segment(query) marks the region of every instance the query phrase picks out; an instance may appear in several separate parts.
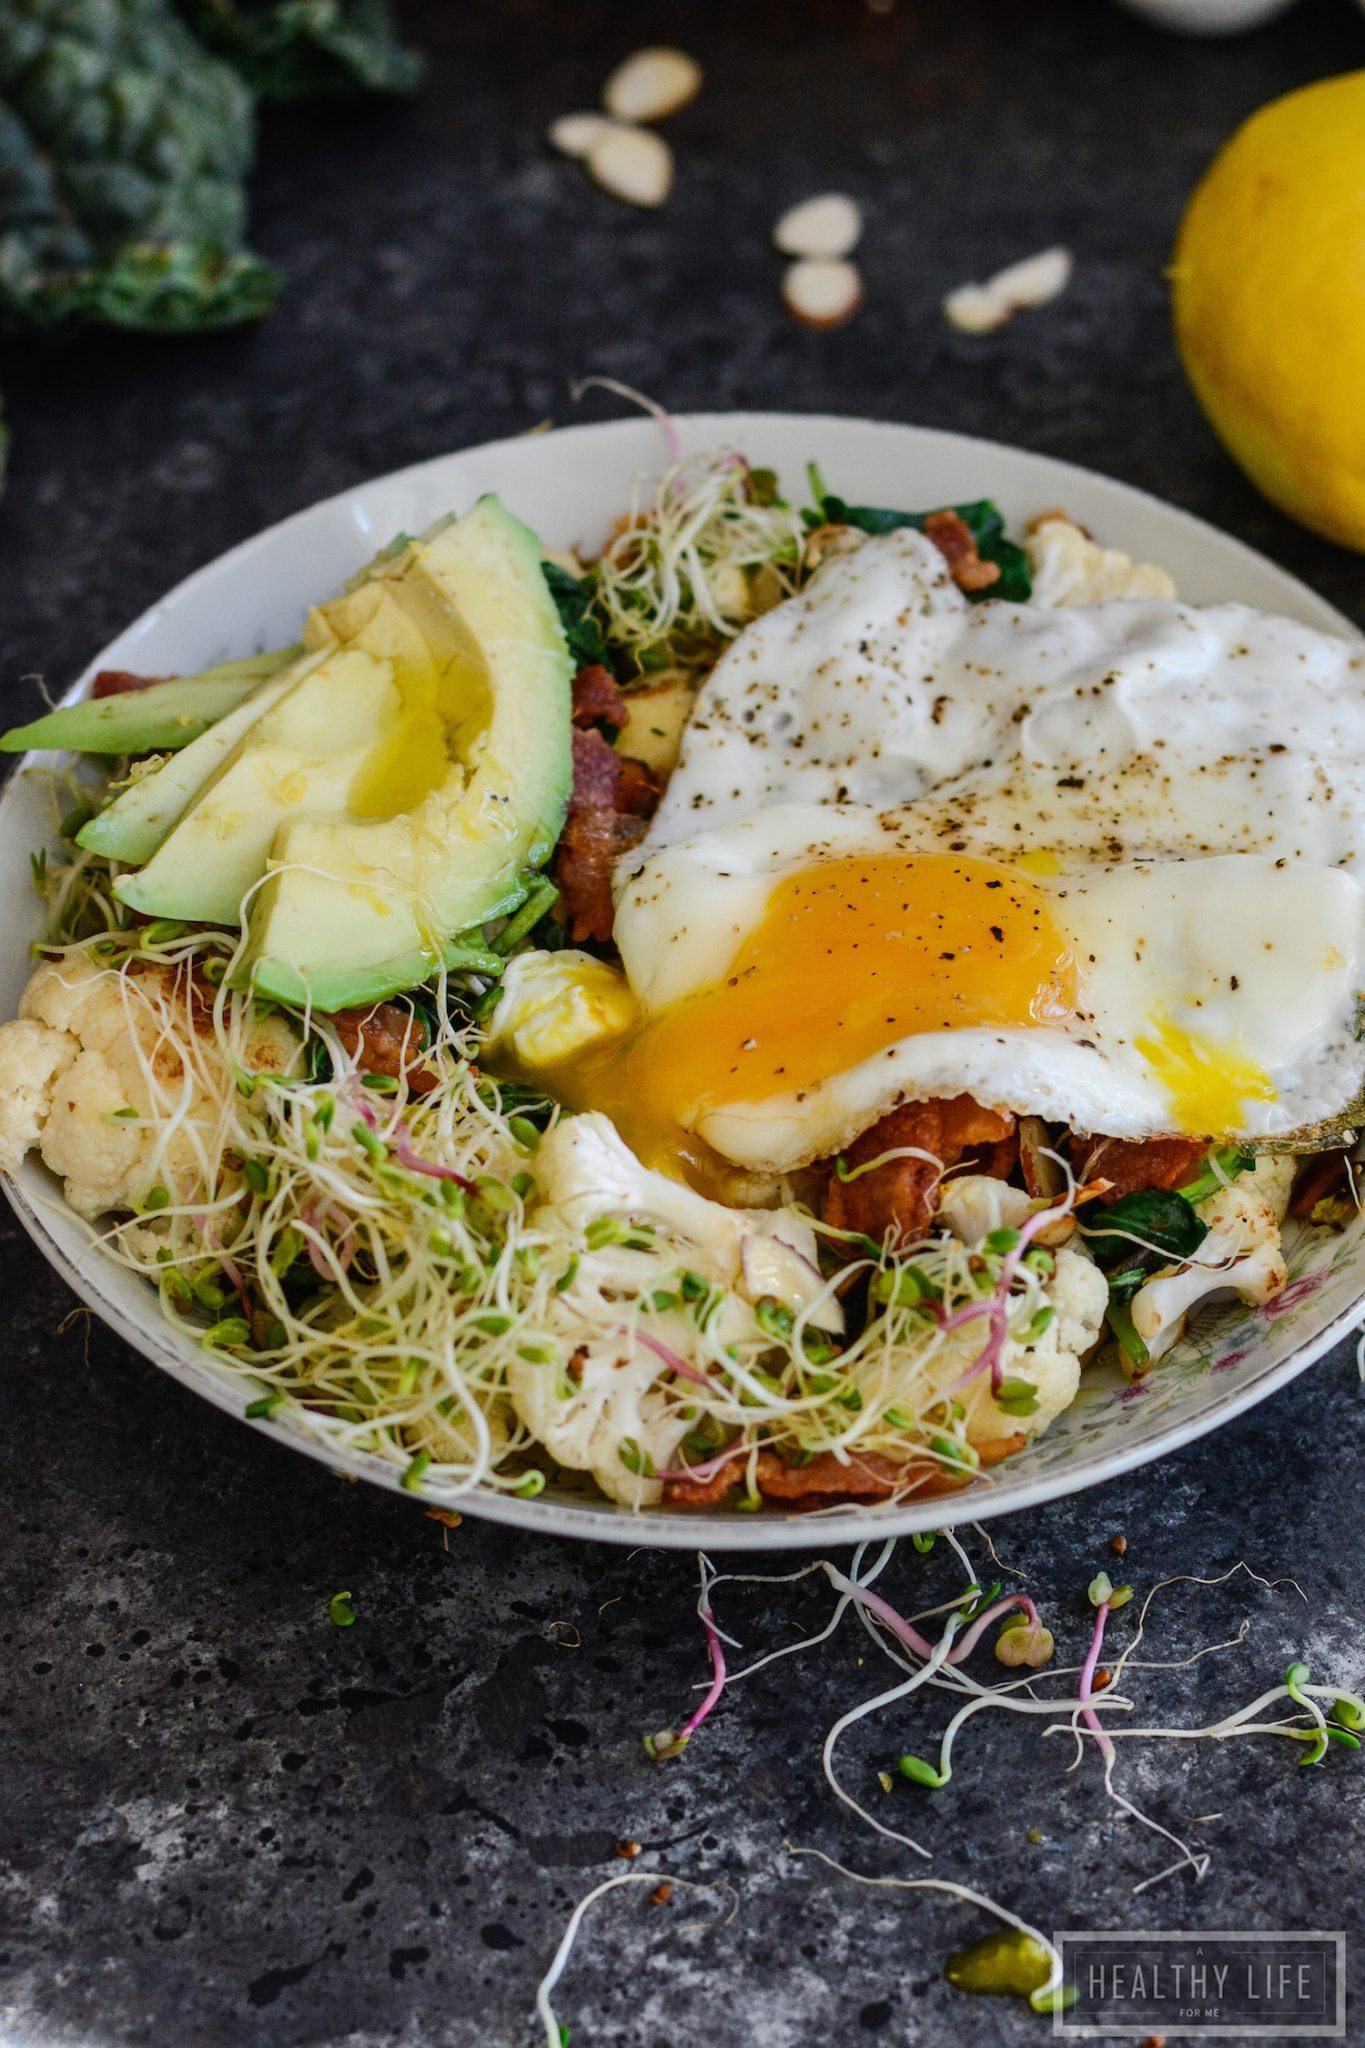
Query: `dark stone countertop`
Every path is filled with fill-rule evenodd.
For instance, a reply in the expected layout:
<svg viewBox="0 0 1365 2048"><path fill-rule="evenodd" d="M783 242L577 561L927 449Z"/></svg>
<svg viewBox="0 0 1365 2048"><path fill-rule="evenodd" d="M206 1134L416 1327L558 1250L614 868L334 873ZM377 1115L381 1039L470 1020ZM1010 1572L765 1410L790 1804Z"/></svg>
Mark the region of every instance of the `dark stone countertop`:
<svg viewBox="0 0 1365 2048"><path fill-rule="evenodd" d="M855 1630L738 1688L682 1760L649 1765L640 1735L682 1712L704 1665L687 1557L574 1549L466 1521L449 1534L411 1506L337 1479L202 1406L86 1319L7 1220L8 1339L1 1383L0 2040L85 2048L483 2048L537 2041L531 1996L575 1899L622 1867L612 1845L632 1837L661 1876L727 1880L739 1904L724 1928L714 1899L619 1893L596 1908L557 2001L576 2048L766 2048L1042 2041L1050 2025L1013 2003L961 1997L939 1975L949 1951L988 1924L942 1896L863 1891L782 1848L811 1844L870 1873L960 1877L1051 1926L1357 1928L1361 1771L1344 1752L1308 1773L1276 1744L1124 1752L1123 1781L1152 1812L1213 1852L1210 1875L1131 1892L1164 1862L1163 1845L1105 1804L1095 1757L1068 1777L1069 1745L990 1718L972 1724L947 1791L881 1796L874 1771L942 1725L945 1706L897 1708L847 1742L849 1782L935 1849L932 1867L869 1835L823 1788L818 1755L826 1726L890 1675ZM415 103L273 114L256 183L256 239L291 281L275 317L256 332L172 346L106 336L0 364L16 439L0 534L5 714L32 712L31 670L59 685L164 587L262 524L360 477L570 412L567 380L593 370L637 383L678 408L751 405L875 414L985 433L1106 469L1201 513L1263 549L1360 617L1361 562L1286 524L1251 492L1208 435L1173 360L1161 274L1183 196L1219 141L1256 105L1304 80L1365 62L1363 22L1347 0L1310 0L1269 30L1224 44L1170 41L1096 0L905 0L606 5L603 0L430 0L407 11L433 72ZM993 1529L1074 1651L1086 1629L1085 1586L1122 1528L1133 1580L1224 1572L1240 1558L1305 1590L1175 1588L1153 1637L1166 1660L1251 1626L1244 1645L1148 1684L1161 1718L1210 1717L1273 1684L1294 1651L1359 1683L1362 1535L1352 1474L1365 1430L1353 1359L1346 1347L1260 1409L1155 1468ZM680 41L706 65L705 95L674 124L679 188L660 216L625 212L542 145L547 119L591 99L611 61L652 40ZM843 332L812 336L784 318L767 231L781 203L831 184L866 202L866 310ZM942 290L1056 238L1077 251L1077 280L1060 302L986 341L953 335L937 312ZM831 1596L810 1582L722 1595L724 1615L752 1652L819 1625ZM953 1590L942 1547L927 1561L906 1548L886 1581L906 1606ZM333 1628L328 1596L352 1589L358 1625Z"/></svg>

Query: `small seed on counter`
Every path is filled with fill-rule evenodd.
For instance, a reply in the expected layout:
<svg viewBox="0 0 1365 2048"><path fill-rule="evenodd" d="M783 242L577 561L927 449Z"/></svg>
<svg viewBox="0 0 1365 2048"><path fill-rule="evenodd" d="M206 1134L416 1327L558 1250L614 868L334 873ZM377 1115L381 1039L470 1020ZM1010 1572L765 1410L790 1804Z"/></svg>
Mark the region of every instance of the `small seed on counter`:
<svg viewBox="0 0 1365 2048"><path fill-rule="evenodd" d="M814 329L827 330L843 325L858 310L863 298L862 280L856 266L846 260L803 259L789 266L783 281L783 299L788 309L799 322Z"/></svg>
<svg viewBox="0 0 1365 2048"><path fill-rule="evenodd" d="M693 58L674 47L653 47L639 50L617 67L603 88L603 104L611 115L628 122L663 120L694 99L702 84L702 70Z"/></svg>
<svg viewBox="0 0 1365 2048"><path fill-rule="evenodd" d="M552 145L566 156L580 160L586 157L592 147L606 135L612 132L617 125L607 116L594 112L577 112L560 117L551 124L547 134Z"/></svg>
<svg viewBox="0 0 1365 2048"><path fill-rule="evenodd" d="M963 332L988 333L1003 327L1018 311L1038 307L1057 297L1069 284L1073 270L1073 259L1067 249L1055 246L1006 267L984 283L967 283L946 295L942 308L949 322Z"/></svg>
<svg viewBox="0 0 1365 2048"><path fill-rule="evenodd" d="M648 130L627 125L608 125L608 131L597 139L586 152L585 165L597 183L612 196L644 209L662 206L671 191L673 179L673 159L668 144Z"/></svg>
<svg viewBox="0 0 1365 2048"><path fill-rule="evenodd" d="M773 229L773 240L779 251L794 258L832 260L850 256L862 235L862 217L857 204L844 193L827 193L814 196L792 207L781 216Z"/></svg>
<svg viewBox="0 0 1365 2048"><path fill-rule="evenodd" d="M1128 1539L1123 1533L1118 1532L1110 1540L1110 1547L1112 1551L1121 1556L1126 1555L1128 1548Z"/></svg>
<svg viewBox="0 0 1365 2048"><path fill-rule="evenodd" d="M614 1854L623 1860L635 1860L642 1852L642 1846L638 1841L630 1840L620 1840L614 1846Z"/></svg>

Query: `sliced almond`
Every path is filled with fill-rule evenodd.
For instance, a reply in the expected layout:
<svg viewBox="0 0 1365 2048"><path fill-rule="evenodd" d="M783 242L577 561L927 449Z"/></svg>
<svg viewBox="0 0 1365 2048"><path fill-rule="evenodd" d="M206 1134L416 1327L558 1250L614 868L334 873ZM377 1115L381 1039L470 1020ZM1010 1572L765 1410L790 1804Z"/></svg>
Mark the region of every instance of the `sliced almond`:
<svg viewBox="0 0 1365 2048"><path fill-rule="evenodd" d="M612 126L589 147L585 160L590 174L607 192L631 205L647 208L660 207L668 197L673 181L673 156L666 142L648 130L624 124Z"/></svg>
<svg viewBox="0 0 1365 2048"><path fill-rule="evenodd" d="M603 90L603 103L610 114L625 122L658 121L676 112L695 97L702 83L702 71L694 59L674 47L652 47L635 52L610 75Z"/></svg>
<svg viewBox="0 0 1365 2048"><path fill-rule="evenodd" d="M808 327L824 330L838 327L852 317L862 303L863 289L860 274L855 265L846 260L805 259L792 264L785 274L782 289L785 304L796 319Z"/></svg>
<svg viewBox="0 0 1365 2048"><path fill-rule="evenodd" d="M994 331L1004 325L1016 312L1046 304L1066 289L1073 272L1073 259L1067 248L1053 247L1006 267L984 283L969 283L946 295L942 307L949 322L963 331L980 333Z"/></svg>
<svg viewBox="0 0 1365 2048"><path fill-rule="evenodd" d="M849 256L856 247L862 235L862 216L856 203L845 194L827 193L814 196L794 206L781 216L773 230L773 242L781 252L794 258L819 259L837 259Z"/></svg>
<svg viewBox="0 0 1365 2048"><path fill-rule="evenodd" d="M595 144L611 131L615 125L607 116L594 112L577 112L561 117L552 123L548 131L548 138L552 145L566 156L576 159L583 159Z"/></svg>

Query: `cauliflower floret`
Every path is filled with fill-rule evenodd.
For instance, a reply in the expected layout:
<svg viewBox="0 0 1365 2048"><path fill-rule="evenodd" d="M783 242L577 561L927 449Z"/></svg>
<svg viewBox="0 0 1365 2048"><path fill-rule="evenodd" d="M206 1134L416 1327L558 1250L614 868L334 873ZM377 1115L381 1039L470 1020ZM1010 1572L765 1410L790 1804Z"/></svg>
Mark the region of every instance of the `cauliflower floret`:
<svg viewBox="0 0 1365 2048"><path fill-rule="evenodd" d="M1025 1191L990 1175L966 1174L944 1181L939 1191L937 1216L962 1242L974 1246L993 1231L1002 1227L1019 1229L1035 1210L1034 1198ZM1076 1231L1075 1217L1068 1211L1037 1233L1032 1241L1047 1248L1066 1241Z"/></svg>
<svg viewBox="0 0 1365 2048"><path fill-rule="evenodd" d="M600 1218L649 1220L678 1233L713 1262L712 1276L728 1287L736 1285L752 1299L775 1292L796 1312L820 1302L811 1319L824 1328L843 1328L838 1304L823 1298L827 1287L819 1271L815 1234L809 1222L791 1209L740 1210L709 1200L679 1182L642 1166L605 1114L590 1112L563 1118L543 1140L537 1156L537 1180L545 1200L571 1229L582 1230Z"/></svg>
<svg viewBox="0 0 1365 2048"><path fill-rule="evenodd" d="M1002 1355L1002 1378L1028 1381L1038 1405L1026 1417L1006 1412L992 1396L990 1372L983 1371L964 1386L957 1385L985 1344L988 1327L984 1317L963 1325L944 1346L918 1355L906 1346L899 1380L890 1392L890 1403L907 1414L921 1416L949 1395L964 1404L967 1441L978 1451L1017 1434L1036 1437L1073 1402L1079 1387L1082 1357L1094 1347L1102 1331L1108 1296L1107 1281L1086 1251L1065 1246L1056 1253L1055 1268L1046 1285L1045 1300L1055 1311L1052 1322L1030 1346L1007 1338ZM870 1371L885 1372L884 1361L872 1355ZM883 1380L879 1397L887 1399Z"/></svg>
<svg viewBox="0 0 1365 2048"><path fill-rule="evenodd" d="M556 1461L566 1469L590 1471L604 1495L628 1507L638 1508L658 1502L663 1487L654 1474L669 1467L681 1440L691 1426L676 1396L659 1383L662 1367L660 1356L622 1334L606 1336L577 1348L567 1371L515 1357L506 1368L508 1389L517 1415Z"/></svg>
<svg viewBox="0 0 1365 2048"><path fill-rule="evenodd" d="M79 1042L69 1032L53 1029L36 1019L24 1018L0 1027L0 1172L16 1174L29 1151L38 1144L51 1107L52 1088L57 1077L69 1067L79 1052Z"/></svg>
<svg viewBox="0 0 1365 2048"><path fill-rule="evenodd" d="M1123 551L1100 547L1080 527L1060 513L1044 515L1031 525L1024 542L1033 580L1033 603L1053 606L1095 604L1110 600L1148 597L1175 598L1177 588L1168 573L1155 565L1136 563Z"/></svg>
<svg viewBox="0 0 1365 2048"><path fill-rule="evenodd" d="M198 1162L194 1128L212 1115L210 1087L224 1078L207 1015L185 998L182 982L171 969L134 966L122 973L78 952L40 965L23 994L19 1019L0 1028L0 1076L8 1083L0 1107L0 1170L14 1172L35 1145L47 1166L63 1179L67 1202L79 1214L92 1220L107 1212L135 1209L157 1179L196 1181ZM300 1050L297 1032L281 1015L253 1019L241 1052L249 1072L292 1072ZM174 1117L178 1126L163 1145L164 1125Z"/></svg>
<svg viewBox="0 0 1365 2048"><path fill-rule="evenodd" d="M472 1465L479 1457L478 1436L464 1408L456 1407L447 1415L432 1413L403 1431L404 1442L414 1451L426 1450L434 1461L458 1465ZM496 1468L506 1453L512 1434L508 1404L500 1400L478 1404L488 1427L488 1462L490 1469Z"/></svg>
<svg viewBox="0 0 1365 2048"><path fill-rule="evenodd" d="M1191 1309L1211 1295L1230 1291L1250 1305L1262 1305L1281 1291L1288 1277L1280 1240L1280 1224L1286 1211L1296 1163L1290 1156L1270 1155L1258 1159L1256 1167L1196 1204L1197 1215L1210 1227L1191 1264L1182 1269L1168 1268L1144 1284L1134 1297L1131 1310L1133 1324L1153 1363L1166 1354L1181 1337Z"/></svg>

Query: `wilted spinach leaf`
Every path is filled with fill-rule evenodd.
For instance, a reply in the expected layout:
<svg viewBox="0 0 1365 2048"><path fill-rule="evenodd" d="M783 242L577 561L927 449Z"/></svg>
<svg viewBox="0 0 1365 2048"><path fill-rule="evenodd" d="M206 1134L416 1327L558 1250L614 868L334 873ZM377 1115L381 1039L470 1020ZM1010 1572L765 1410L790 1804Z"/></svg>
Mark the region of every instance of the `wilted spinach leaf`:
<svg viewBox="0 0 1365 2048"><path fill-rule="evenodd" d="M1101 1268L1138 1267L1144 1247L1178 1261L1190 1259L1209 1231L1185 1196L1171 1190L1145 1189L1128 1194L1102 1211L1095 1221L1081 1226L1087 1242Z"/></svg>
<svg viewBox="0 0 1365 2048"><path fill-rule="evenodd" d="M276 101L366 90L397 93L411 90L422 76L422 60L399 41L389 0L177 0L182 13L204 41L231 61L257 93Z"/></svg>
<svg viewBox="0 0 1365 2048"><path fill-rule="evenodd" d="M846 524L877 537L905 527L921 531L932 510L954 510L971 533L981 560L995 563L1001 571L998 580L983 591L969 594L975 598L999 598L1014 602L1026 602L1032 595L1031 573L1025 552L1005 536L1003 515L992 500L981 500L917 513L851 504L825 491L818 471L812 464L810 475L816 510L806 516L809 524Z"/></svg>
<svg viewBox="0 0 1365 2048"><path fill-rule="evenodd" d="M600 665L615 673L613 657L592 607L593 592L590 579L577 577L554 563L542 561L542 570L558 611L570 652L577 666Z"/></svg>

